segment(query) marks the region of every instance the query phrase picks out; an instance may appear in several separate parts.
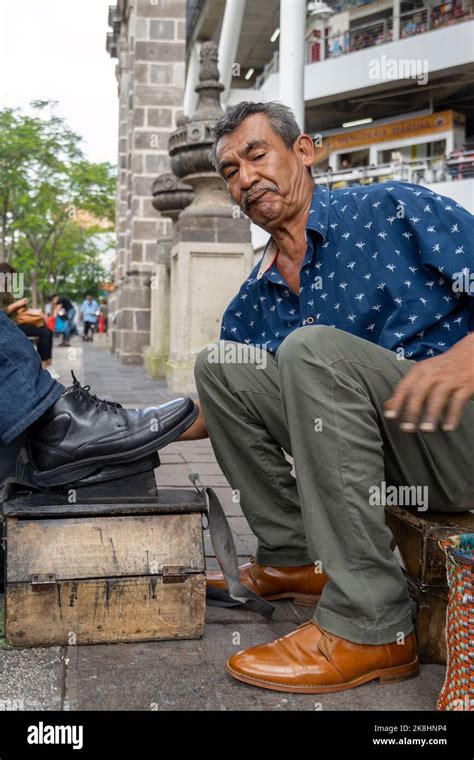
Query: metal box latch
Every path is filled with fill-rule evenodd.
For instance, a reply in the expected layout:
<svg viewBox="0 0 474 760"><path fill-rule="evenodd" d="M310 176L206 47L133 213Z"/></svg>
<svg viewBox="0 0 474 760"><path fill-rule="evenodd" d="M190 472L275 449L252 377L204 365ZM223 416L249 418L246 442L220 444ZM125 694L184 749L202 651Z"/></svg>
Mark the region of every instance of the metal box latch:
<svg viewBox="0 0 474 760"><path fill-rule="evenodd" d="M56 579L54 574L36 574L31 576L31 583L33 591L44 591L54 589L56 585Z"/></svg>
<svg viewBox="0 0 474 760"><path fill-rule="evenodd" d="M183 566L163 566L163 583L169 583L167 584L176 583L184 583L186 579L186 568Z"/></svg>

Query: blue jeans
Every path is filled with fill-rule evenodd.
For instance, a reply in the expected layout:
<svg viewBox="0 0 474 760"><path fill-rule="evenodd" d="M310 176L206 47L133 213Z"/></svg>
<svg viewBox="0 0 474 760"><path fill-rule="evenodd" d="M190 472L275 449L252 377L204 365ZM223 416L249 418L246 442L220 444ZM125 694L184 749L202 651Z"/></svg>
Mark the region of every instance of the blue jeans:
<svg viewBox="0 0 474 760"><path fill-rule="evenodd" d="M67 318L65 322L64 338L64 342L69 342L70 336L73 330L74 324L74 319L76 312L75 307L67 311Z"/></svg>
<svg viewBox="0 0 474 760"><path fill-rule="evenodd" d="M25 335L4 312L0 310L0 438L4 444L8 444L21 434L47 410L63 393L65 387L53 379L48 371L42 369L39 355Z"/></svg>

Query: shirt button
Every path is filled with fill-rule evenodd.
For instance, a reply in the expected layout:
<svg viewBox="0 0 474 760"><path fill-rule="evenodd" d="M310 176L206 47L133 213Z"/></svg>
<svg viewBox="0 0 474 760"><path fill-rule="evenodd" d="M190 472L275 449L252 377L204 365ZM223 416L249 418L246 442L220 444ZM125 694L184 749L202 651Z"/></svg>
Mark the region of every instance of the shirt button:
<svg viewBox="0 0 474 760"><path fill-rule="evenodd" d="M314 317L310 316L306 318L305 323L308 324L313 324L314 322Z"/></svg>
<svg viewBox="0 0 474 760"><path fill-rule="evenodd" d="M287 290L284 291L285 296L289 296L289 291Z"/></svg>

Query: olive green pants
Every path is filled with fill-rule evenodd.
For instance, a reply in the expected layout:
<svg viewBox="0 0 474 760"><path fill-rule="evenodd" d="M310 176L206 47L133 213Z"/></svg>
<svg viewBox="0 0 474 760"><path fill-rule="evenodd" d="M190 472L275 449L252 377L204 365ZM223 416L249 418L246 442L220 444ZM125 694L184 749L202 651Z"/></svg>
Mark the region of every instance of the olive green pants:
<svg viewBox="0 0 474 760"><path fill-rule="evenodd" d="M407 504L413 510L462 511L474 508L473 450L474 402L469 403L456 432L401 433L397 422L384 419L381 406L414 363L376 345L337 329L321 326L306 326L293 331L282 343L275 356L263 351L255 355L255 347L222 340L200 351L195 366L196 383L213 450L230 486L240 493L240 505L258 541L257 562L273 566L295 566L318 561L329 578L313 617L321 627L356 643L379 644L394 641L400 633L408 634L413 628L409 594L397 556L390 550L391 534L384 521L384 506L396 486ZM295 477L284 453L293 457Z"/></svg>

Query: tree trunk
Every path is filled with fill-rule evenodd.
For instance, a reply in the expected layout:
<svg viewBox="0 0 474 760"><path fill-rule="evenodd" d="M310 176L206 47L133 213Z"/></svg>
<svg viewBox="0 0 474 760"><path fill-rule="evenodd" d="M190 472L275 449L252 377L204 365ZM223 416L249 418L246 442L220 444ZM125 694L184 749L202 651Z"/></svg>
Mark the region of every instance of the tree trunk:
<svg viewBox="0 0 474 760"><path fill-rule="evenodd" d="M33 308L37 308L38 300L38 290L37 273L35 269L30 270L30 274L29 281L30 279L31 298L31 305Z"/></svg>

